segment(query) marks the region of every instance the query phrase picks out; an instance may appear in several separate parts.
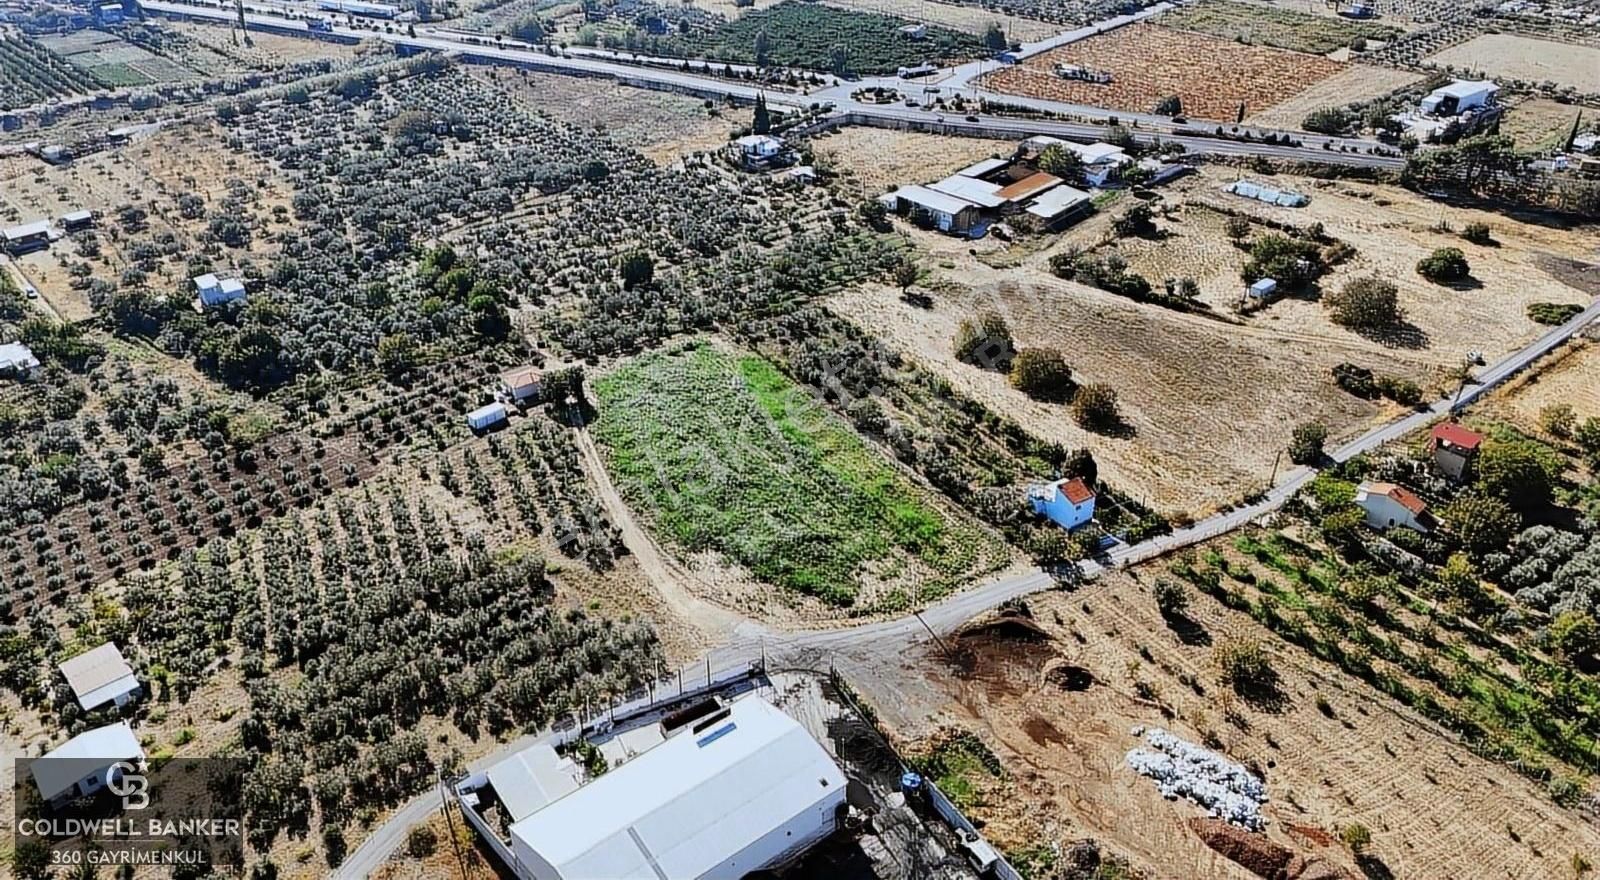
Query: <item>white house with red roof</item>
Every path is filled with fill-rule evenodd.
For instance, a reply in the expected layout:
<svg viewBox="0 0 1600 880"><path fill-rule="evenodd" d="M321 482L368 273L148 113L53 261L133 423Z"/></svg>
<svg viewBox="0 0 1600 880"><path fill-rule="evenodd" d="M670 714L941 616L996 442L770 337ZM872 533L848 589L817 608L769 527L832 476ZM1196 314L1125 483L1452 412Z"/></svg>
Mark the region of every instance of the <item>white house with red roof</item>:
<svg viewBox="0 0 1600 880"><path fill-rule="evenodd" d="M1466 478L1467 472L1485 437L1455 422L1442 422L1435 425L1430 433L1429 450L1438 469L1452 480L1460 481Z"/></svg>
<svg viewBox="0 0 1600 880"><path fill-rule="evenodd" d="M1419 532L1429 532L1434 528L1435 522L1426 502L1414 493L1404 487L1392 483L1368 481L1360 484L1354 502L1363 509L1365 524L1372 528L1382 530L1400 526Z"/></svg>
<svg viewBox="0 0 1600 880"><path fill-rule="evenodd" d="M1094 514L1096 494L1081 477L1073 477L1031 487L1027 494L1034 513L1048 518L1069 531L1077 528L1091 521Z"/></svg>

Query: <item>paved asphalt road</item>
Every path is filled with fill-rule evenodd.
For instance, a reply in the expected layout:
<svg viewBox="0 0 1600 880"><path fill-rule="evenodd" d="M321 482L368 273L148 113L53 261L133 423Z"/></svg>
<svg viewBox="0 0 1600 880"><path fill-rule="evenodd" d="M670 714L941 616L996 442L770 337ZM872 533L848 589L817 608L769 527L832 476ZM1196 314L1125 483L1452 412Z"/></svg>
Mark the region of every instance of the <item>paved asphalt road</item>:
<svg viewBox="0 0 1600 880"><path fill-rule="evenodd" d="M680 59L656 59L672 68L633 63L601 50L550 54L511 40L478 43L473 36L450 29L419 28L416 36L408 36L402 26L390 31L334 25L332 34L349 39L376 39L407 47L457 54L469 59L514 64L561 73L609 77L635 86L663 88L706 97L724 97L747 103L763 92L772 104L804 107L817 102L832 101L839 111L864 124L901 125L967 135L1003 137L1049 134L1090 141L1104 135L1103 125L984 116L973 123L954 113L945 114L901 104L872 104L855 101L850 94L865 86L887 85L915 95L924 83L883 77L847 82L806 95L767 91L755 85L694 73L705 68L704 62L690 62L690 71L682 71ZM967 85L983 61L945 70L943 78L971 93L1068 116L1102 120L1112 116L1139 123L1138 136L1146 140L1159 135L1162 139L1182 143L1189 151L1228 155L1248 155L1383 168L1397 168L1404 164L1402 157L1367 153L1384 147L1368 140L1331 138L1302 132L1287 132L1305 145L1300 147L1174 134L1171 119L990 93ZM148 12L231 23L237 15L231 6L177 3L166 0L143 0L142 5ZM246 13L246 22L254 27L315 37L300 21L263 12L278 7L250 7L263 11ZM1060 35L1060 42L1083 36L1083 31ZM1203 130L1216 125L1197 122L1189 128Z"/></svg>

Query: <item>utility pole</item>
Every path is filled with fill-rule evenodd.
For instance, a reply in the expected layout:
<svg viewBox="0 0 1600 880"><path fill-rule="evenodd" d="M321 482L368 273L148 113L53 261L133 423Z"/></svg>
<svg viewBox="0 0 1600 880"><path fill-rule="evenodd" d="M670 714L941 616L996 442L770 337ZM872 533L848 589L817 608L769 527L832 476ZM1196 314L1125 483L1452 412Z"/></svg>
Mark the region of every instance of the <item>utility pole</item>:
<svg viewBox="0 0 1600 880"><path fill-rule="evenodd" d="M1276 476L1283 453L1283 449L1279 449L1275 458L1272 473L1268 485L1269 490L1276 485Z"/></svg>
<svg viewBox="0 0 1600 880"><path fill-rule="evenodd" d="M468 869L461 851L459 838L456 832L452 817L450 812L449 801L444 788L446 784L442 768L439 774L439 783L441 791L441 808L446 818L452 849L455 854L458 864L458 868L463 880L469 876Z"/></svg>

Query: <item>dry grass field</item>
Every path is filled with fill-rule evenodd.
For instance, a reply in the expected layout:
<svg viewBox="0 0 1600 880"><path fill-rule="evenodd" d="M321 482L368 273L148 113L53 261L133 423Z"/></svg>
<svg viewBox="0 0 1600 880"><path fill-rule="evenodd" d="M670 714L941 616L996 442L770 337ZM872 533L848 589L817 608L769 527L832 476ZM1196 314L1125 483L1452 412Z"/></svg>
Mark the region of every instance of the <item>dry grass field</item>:
<svg viewBox="0 0 1600 880"><path fill-rule="evenodd" d="M1149 589L1154 572L1111 575L1074 594L1042 593L1027 600L1042 637L1020 638L1022 629L971 631L952 640L965 661L956 667L939 655L908 657L903 668L864 683L869 696L904 739L918 740L947 725L971 731L996 753L1009 778L980 785L975 813L991 839L1013 851L1046 842L1091 836L1162 878L1255 878L1205 845L1185 824L1203 811L1183 800L1169 801L1123 763L1135 725L1161 726L1197 744L1214 735L1213 747L1261 771L1269 789L1267 837L1297 852L1347 867L1352 876L1469 880L1569 877L1572 854L1600 852L1600 831L1552 803L1536 784L1467 750L1430 722L1338 669L1274 638L1251 620L1198 593L1189 609L1194 625L1181 640L1157 610ZM1281 678L1282 706L1262 709L1234 697L1218 681L1209 645L1236 635L1265 642ZM1371 850L1392 874L1361 874L1337 840L1338 828L1358 821L1372 831ZM1061 684L1063 664L1086 670L1094 680L1078 691ZM930 717L914 715L918 708L939 705Z"/></svg>
<svg viewBox="0 0 1600 880"><path fill-rule="evenodd" d="M1009 141L944 137L939 135L857 126L851 126L812 138L813 150L839 175L844 189L859 197L875 196L900 185L937 180L973 163L998 154L1008 154L1013 145Z"/></svg>
<svg viewBox="0 0 1600 880"><path fill-rule="evenodd" d="M983 77L986 87L1005 93L1146 113L1164 96L1178 95L1188 116L1212 120L1233 120L1242 101L1247 111L1277 105L1345 69L1339 62L1140 23L1055 49ZM1103 84L1063 80L1052 73L1056 63L1076 64L1112 73L1113 83Z"/></svg>
<svg viewBox="0 0 1600 880"><path fill-rule="evenodd" d="M605 80L544 74L500 68L472 68L472 75L488 81L548 116L567 124L606 131L617 143L636 149L659 164L669 164L687 153L715 149L726 143L738 120L728 117L712 117L699 99L624 86Z"/></svg>
<svg viewBox="0 0 1600 880"><path fill-rule="evenodd" d="M973 5L961 5L933 0L822 0L827 5L846 9L890 15L982 35L991 23L998 24L1012 41L1031 42L1043 39L1059 32L1062 28L1051 24Z"/></svg>
<svg viewBox="0 0 1600 880"><path fill-rule="evenodd" d="M272 68L307 61L322 59L347 60L360 53L360 47L325 41L318 41L252 30L250 36L252 45L248 46L233 41L231 28L211 24L167 20L162 25L221 54L235 60L245 67Z"/></svg>
<svg viewBox="0 0 1600 880"><path fill-rule="evenodd" d="M1428 57L1425 61L1439 67L1452 64L1458 70L1481 71L1491 76L1514 78L1534 82L1549 81L1572 86L1584 92L1600 92L1600 49L1535 39L1512 34L1484 34Z"/></svg>
<svg viewBox="0 0 1600 880"><path fill-rule="evenodd" d="M1591 417L1600 417L1600 343L1591 339L1566 347L1551 357L1541 369L1523 375L1501 389L1492 399L1491 407L1505 407L1515 421L1531 430L1538 427L1541 409L1556 404L1570 405L1579 421Z"/></svg>
<svg viewBox="0 0 1600 880"><path fill-rule="evenodd" d="M1593 120L1600 117L1600 108L1565 104L1542 98L1523 100L1511 107L1503 117L1500 124L1501 133L1512 136L1520 149L1527 150L1558 149L1563 147L1576 117L1581 113L1587 129Z"/></svg>
<svg viewBox="0 0 1600 880"><path fill-rule="evenodd" d="M1383 96L1422 80L1421 76L1407 71L1356 64L1348 67L1280 103L1247 117L1248 125L1287 129L1300 129L1305 116L1317 109L1339 106Z"/></svg>

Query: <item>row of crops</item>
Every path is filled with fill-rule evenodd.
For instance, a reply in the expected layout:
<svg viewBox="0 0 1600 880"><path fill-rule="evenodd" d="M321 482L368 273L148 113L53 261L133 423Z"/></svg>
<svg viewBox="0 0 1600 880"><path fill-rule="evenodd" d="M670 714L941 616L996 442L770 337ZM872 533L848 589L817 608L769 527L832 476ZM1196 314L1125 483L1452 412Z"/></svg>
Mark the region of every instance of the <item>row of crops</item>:
<svg viewBox="0 0 1600 880"><path fill-rule="evenodd" d="M106 86L92 75L57 56L35 41L19 33L0 33L0 109L20 108L43 101L92 92Z"/></svg>

